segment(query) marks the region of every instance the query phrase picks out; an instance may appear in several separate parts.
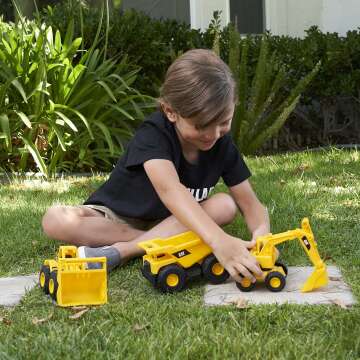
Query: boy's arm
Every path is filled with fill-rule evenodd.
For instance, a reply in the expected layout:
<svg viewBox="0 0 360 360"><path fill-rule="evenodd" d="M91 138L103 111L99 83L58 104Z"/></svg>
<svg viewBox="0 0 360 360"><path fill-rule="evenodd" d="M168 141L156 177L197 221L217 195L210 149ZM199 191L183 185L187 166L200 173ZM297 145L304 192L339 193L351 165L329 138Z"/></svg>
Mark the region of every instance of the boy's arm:
<svg viewBox="0 0 360 360"><path fill-rule="evenodd" d="M241 281L239 273L255 282L254 274L261 276L262 272L254 257L246 250L255 244L227 235L210 217L195 200L191 194L184 185L180 183L178 175L172 162L168 160L154 159L144 162L144 169L158 195L164 204L175 217L185 226L196 233L212 248L215 255L219 261L236 281Z"/></svg>
<svg viewBox="0 0 360 360"><path fill-rule="evenodd" d="M238 206L243 215L248 228L252 235L252 240L255 240L257 236L268 234L270 231L270 222L268 212L266 208L261 203L258 199L251 186L248 180L247 180L239 184L229 188L230 192Z"/></svg>

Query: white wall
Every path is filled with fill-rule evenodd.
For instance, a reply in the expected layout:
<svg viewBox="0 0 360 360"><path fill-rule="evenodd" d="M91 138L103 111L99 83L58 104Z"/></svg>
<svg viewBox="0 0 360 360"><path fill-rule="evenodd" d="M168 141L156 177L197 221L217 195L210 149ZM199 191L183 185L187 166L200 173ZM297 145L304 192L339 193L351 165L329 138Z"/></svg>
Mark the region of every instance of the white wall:
<svg viewBox="0 0 360 360"><path fill-rule="evenodd" d="M346 35L347 31L360 27L360 0L265 0L266 24L266 29L270 30L273 34L280 35L286 35L302 37L306 34L304 31L313 25L317 25L323 32L337 32L341 35Z"/></svg>
<svg viewBox="0 0 360 360"><path fill-rule="evenodd" d="M213 17L213 12L218 10L222 11L221 17L221 22L222 26L226 25L230 19L230 15L229 0L190 0L190 9L191 27L195 29L199 29L204 30L208 28L209 24Z"/></svg>
<svg viewBox="0 0 360 360"><path fill-rule="evenodd" d="M322 30L325 32L338 32L340 35L345 36L347 31L357 29L360 25L360 0L323 0L322 23Z"/></svg>

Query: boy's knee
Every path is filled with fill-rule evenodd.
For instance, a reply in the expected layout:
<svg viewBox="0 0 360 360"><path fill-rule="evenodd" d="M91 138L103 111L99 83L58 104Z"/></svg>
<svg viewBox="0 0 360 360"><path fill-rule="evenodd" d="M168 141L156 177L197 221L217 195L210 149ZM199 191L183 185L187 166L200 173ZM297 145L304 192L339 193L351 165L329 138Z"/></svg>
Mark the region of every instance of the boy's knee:
<svg viewBox="0 0 360 360"><path fill-rule="evenodd" d="M236 204L233 198L229 194L225 193L217 193L210 198L211 202L208 203L210 209L210 214L217 223L219 225L225 225L231 223L235 219L238 209Z"/></svg>
<svg viewBox="0 0 360 360"><path fill-rule="evenodd" d="M74 217L72 216L68 206L55 205L49 208L43 217L42 222L42 227L45 234L50 237L57 239L62 240L61 234L64 234L64 230L70 227L74 221Z"/></svg>

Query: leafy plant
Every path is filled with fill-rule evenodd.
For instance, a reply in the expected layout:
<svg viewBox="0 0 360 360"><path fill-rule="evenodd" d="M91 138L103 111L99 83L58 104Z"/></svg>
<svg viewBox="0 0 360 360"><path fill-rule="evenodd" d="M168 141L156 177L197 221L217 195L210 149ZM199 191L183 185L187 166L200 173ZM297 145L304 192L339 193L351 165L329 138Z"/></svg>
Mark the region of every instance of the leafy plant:
<svg viewBox="0 0 360 360"><path fill-rule="evenodd" d="M98 170L109 169L123 149L123 144L132 136L132 130L144 116L143 109L152 106L152 100L140 94L131 87L136 77L138 69L130 71L125 56L122 60L116 59L103 60L102 52L95 48L98 39L101 22L91 48L87 51L80 51L81 38L74 38L74 25L71 20L63 39L59 31L54 34L51 27L37 21L29 21L21 18L17 24L7 24L0 21L0 163L4 169L21 171L38 169L47 177L58 171L89 170L96 166Z"/></svg>
<svg viewBox="0 0 360 360"><path fill-rule="evenodd" d="M234 139L243 153L248 154L253 153L263 145L265 141L277 133L283 125L297 104L303 91L318 72L320 67L320 62L315 66L312 71L300 80L292 90L288 91L287 87L287 73L284 66L280 63L274 51L271 55L268 49L268 42L266 36L262 37L255 73L250 82L248 75L248 56L249 38L241 40L238 32L233 27L230 31L229 65L233 72L238 84L239 103L235 111L232 130ZM240 55L240 46L241 48L241 58Z"/></svg>

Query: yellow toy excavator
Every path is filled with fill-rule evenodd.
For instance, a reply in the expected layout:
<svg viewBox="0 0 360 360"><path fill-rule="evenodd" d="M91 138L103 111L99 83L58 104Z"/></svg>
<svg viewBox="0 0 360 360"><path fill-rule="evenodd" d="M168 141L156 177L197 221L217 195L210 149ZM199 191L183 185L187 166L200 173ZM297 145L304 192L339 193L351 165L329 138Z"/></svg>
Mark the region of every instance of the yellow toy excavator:
<svg viewBox="0 0 360 360"><path fill-rule="evenodd" d="M286 241L298 239L303 248L309 257L315 268L314 271L304 284L301 290L303 292L308 292L327 284L328 280L326 265L321 259L317 249L317 244L310 226L308 218L304 218L300 228L276 234L268 234L257 238L256 245L251 251L251 255L255 256L263 271L263 278L257 278L257 281L265 281L265 285L270 291L277 292L281 291L284 287L286 283L287 270L286 266L277 261L278 251L277 253L276 246ZM241 282L236 283L237 287L243 291L250 291L254 288L256 283L252 283L248 278L243 278Z"/></svg>

